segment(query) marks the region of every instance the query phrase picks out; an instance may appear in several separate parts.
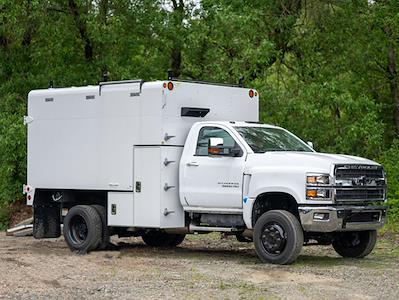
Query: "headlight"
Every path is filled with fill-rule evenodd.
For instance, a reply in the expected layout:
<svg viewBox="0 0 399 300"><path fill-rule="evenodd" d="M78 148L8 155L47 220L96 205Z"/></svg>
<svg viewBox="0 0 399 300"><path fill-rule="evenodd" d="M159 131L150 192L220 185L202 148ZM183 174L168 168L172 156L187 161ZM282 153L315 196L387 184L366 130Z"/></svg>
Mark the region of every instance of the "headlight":
<svg viewBox="0 0 399 300"><path fill-rule="evenodd" d="M329 186L331 182L329 174L325 174L309 173L306 178L306 199L311 200L331 200L332 196L332 190L330 186Z"/></svg>
<svg viewBox="0 0 399 300"><path fill-rule="evenodd" d="M307 175L307 184L310 185L328 185L330 182L330 176L327 174L311 174Z"/></svg>
<svg viewBox="0 0 399 300"><path fill-rule="evenodd" d="M306 198L310 200L319 199L330 199L331 197L331 191L330 189L322 188L307 188L306 191Z"/></svg>

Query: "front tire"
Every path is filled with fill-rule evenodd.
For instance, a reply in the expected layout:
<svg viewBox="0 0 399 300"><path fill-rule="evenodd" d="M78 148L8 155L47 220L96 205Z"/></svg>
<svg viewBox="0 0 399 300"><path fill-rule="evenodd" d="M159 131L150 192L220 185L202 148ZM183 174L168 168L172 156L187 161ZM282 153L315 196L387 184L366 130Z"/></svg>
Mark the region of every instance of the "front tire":
<svg viewBox="0 0 399 300"><path fill-rule="evenodd" d="M348 232L342 232L337 234L334 239L332 245L334 249L339 255L343 257L354 258L362 258L366 256L371 253L374 248L376 244L377 236L377 230L372 230L370 231Z"/></svg>
<svg viewBox="0 0 399 300"><path fill-rule="evenodd" d="M304 238L302 228L297 218L290 212L283 210L271 210L260 216L255 225L254 232L254 241L256 253L263 262L275 264L291 264L296 260L300 253L303 245Z"/></svg>
<svg viewBox="0 0 399 300"><path fill-rule="evenodd" d="M84 254L98 247L102 240L102 226L101 217L94 207L86 205L78 205L71 208L64 220L64 226L63 231L65 240L70 249L79 253Z"/></svg>

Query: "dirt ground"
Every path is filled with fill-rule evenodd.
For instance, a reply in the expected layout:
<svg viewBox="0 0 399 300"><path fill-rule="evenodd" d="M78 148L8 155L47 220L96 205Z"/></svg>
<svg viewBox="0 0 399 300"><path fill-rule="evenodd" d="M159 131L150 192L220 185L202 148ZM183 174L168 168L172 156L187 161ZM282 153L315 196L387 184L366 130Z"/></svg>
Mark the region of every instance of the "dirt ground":
<svg viewBox="0 0 399 300"><path fill-rule="evenodd" d="M399 299L399 243L396 237L384 238L380 240L374 252L368 258L357 260L339 258L330 247L313 246L304 248L302 254L296 263L290 266L277 266L260 263L251 244L237 243L233 237L222 238L217 234L188 236L180 247L173 249L157 249L145 246L140 238L118 239L112 241L119 244L115 250L96 252L81 256L70 252L62 238L57 239L35 240L31 237L8 237L2 232L0 236L0 299L108 299L112 298L125 299Z"/></svg>

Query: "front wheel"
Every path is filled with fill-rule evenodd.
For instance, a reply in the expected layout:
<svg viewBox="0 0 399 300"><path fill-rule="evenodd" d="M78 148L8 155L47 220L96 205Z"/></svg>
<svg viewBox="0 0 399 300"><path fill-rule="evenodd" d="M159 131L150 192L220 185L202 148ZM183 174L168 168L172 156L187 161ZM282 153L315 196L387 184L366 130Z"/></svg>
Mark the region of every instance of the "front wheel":
<svg viewBox="0 0 399 300"><path fill-rule="evenodd" d="M283 210L272 210L263 214L256 222L254 230L254 241L256 253L263 262L278 264L289 264L294 262L300 254L304 240L302 228L297 218L290 212Z"/></svg>
<svg viewBox="0 0 399 300"><path fill-rule="evenodd" d="M332 244L334 249L339 255L343 257L358 258L362 258L366 256L371 253L375 246L377 238L377 230L372 230L370 231L348 232L342 232L337 234L334 239Z"/></svg>

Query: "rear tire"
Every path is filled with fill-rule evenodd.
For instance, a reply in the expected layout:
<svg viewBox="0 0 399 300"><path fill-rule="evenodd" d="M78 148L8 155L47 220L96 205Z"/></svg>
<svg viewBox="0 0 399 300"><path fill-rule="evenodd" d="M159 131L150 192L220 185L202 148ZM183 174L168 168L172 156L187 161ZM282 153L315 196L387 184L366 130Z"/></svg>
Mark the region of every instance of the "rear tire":
<svg viewBox="0 0 399 300"><path fill-rule="evenodd" d="M362 258L370 254L374 248L376 244L377 238L377 230L370 230L372 231L346 232L337 233L332 244L334 249L339 255L343 257L354 258Z"/></svg>
<svg viewBox="0 0 399 300"><path fill-rule="evenodd" d="M145 244L152 247L174 247L182 243L185 237L185 234L169 234L165 232L161 231L154 230L150 230L141 236Z"/></svg>
<svg viewBox="0 0 399 300"><path fill-rule="evenodd" d="M105 207L101 205L92 205L92 207L96 210L99 215L101 219L102 227L102 236L101 241L97 248L99 250L104 250L109 246L110 242L110 233L109 229L107 225L107 212Z"/></svg>
<svg viewBox="0 0 399 300"><path fill-rule="evenodd" d="M174 247L178 246L179 245L183 242L185 238L185 234L171 234L169 235L174 236L167 246Z"/></svg>
<svg viewBox="0 0 399 300"><path fill-rule="evenodd" d="M275 264L291 264L296 260L300 253L303 245L304 238L302 228L297 218L290 212L283 210L271 210L260 216L255 225L254 232L254 241L256 253L263 262Z"/></svg>
<svg viewBox="0 0 399 300"><path fill-rule="evenodd" d="M94 207L86 205L78 205L71 208L64 220L64 226L63 231L65 240L70 249L79 253L80 254L84 254L97 248L101 242L102 238L102 226L101 217Z"/></svg>

